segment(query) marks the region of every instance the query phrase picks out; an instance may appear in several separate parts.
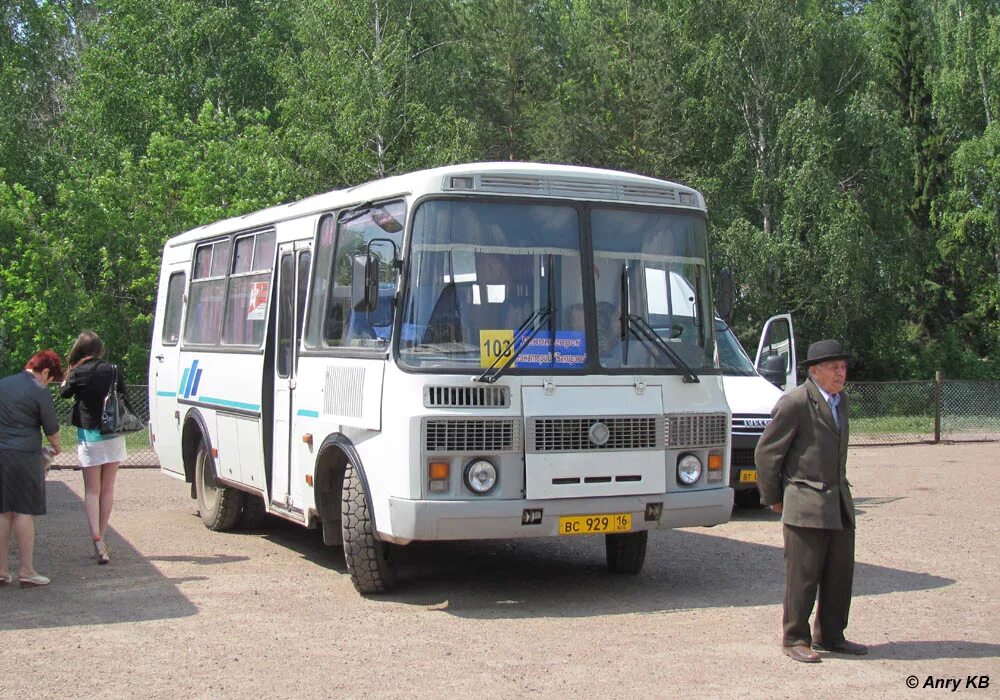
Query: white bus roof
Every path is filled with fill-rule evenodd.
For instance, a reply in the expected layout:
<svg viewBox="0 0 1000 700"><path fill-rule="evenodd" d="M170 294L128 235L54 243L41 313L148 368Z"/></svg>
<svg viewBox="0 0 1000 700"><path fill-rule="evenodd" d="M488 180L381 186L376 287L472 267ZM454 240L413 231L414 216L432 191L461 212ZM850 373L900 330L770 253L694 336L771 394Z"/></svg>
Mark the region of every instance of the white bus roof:
<svg viewBox="0 0 1000 700"><path fill-rule="evenodd" d="M441 192L499 194L675 206L704 211L704 201L700 193L689 187L673 182L619 171L579 166L521 162L483 162L445 166L393 176L339 190L335 190L195 228L170 239L168 245L179 245L219 235L265 227L287 220L329 211L365 202L410 195L418 196Z"/></svg>

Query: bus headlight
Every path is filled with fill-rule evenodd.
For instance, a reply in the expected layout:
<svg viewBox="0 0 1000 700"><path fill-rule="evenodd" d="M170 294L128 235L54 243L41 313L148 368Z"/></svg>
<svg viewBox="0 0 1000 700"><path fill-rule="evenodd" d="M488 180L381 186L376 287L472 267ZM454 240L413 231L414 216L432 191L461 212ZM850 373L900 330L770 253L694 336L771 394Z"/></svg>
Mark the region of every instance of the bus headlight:
<svg viewBox="0 0 1000 700"><path fill-rule="evenodd" d="M677 480L682 484L687 485L691 485L695 483L700 479L703 469L701 461L693 454L688 453L680 456L677 466Z"/></svg>
<svg viewBox="0 0 1000 700"><path fill-rule="evenodd" d="M496 484L498 476L496 467L490 461L483 459L476 459L469 463L464 470L464 480L467 487L472 491L480 495L488 493Z"/></svg>

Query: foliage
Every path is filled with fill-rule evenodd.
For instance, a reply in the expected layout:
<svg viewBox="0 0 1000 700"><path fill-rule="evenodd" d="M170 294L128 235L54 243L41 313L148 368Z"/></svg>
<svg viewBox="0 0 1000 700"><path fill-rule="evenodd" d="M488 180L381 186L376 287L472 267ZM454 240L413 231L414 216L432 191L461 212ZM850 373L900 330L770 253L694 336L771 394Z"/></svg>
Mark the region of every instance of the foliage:
<svg viewBox="0 0 1000 700"><path fill-rule="evenodd" d="M157 0L9 0L0 14L0 364L8 372L43 344L65 352L80 328L94 328L135 380L145 372L159 261L165 239L191 227L306 195L422 167L482 159L544 160L618 168L686 182L703 190L709 206L715 265L734 270L737 294L734 327L749 342L766 316L788 310L794 314L801 347L820 337L841 336L857 358L853 378L925 378L940 368L950 377L1000 377L1000 8L994 0L527 0Z"/></svg>

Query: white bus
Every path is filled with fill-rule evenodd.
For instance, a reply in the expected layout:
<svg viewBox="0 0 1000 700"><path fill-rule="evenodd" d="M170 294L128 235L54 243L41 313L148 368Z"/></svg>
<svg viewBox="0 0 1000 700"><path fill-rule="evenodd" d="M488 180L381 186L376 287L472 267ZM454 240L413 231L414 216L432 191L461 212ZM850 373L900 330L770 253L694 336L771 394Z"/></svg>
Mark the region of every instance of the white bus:
<svg viewBox="0 0 1000 700"><path fill-rule="evenodd" d="M321 531L327 545L342 545L351 581L361 593L383 592L394 584L391 549L411 542L599 534L605 536L608 567L615 573L638 573L644 563L648 530L724 523L734 500L728 473L730 418L716 356L704 201L700 193L679 184L608 170L510 162L457 165L392 177L200 227L169 239L164 248L150 363L151 437L164 472L190 483L203 523L214 531L234 527L243 511L264 511Z"/></svg>

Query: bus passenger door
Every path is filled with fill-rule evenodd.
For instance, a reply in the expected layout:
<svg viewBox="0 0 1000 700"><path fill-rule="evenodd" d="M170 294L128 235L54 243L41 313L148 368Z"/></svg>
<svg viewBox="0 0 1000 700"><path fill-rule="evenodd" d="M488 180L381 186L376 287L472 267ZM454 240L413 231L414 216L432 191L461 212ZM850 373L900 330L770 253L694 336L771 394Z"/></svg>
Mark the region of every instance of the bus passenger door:
<svg viewBox="0 0 1000 700"><path fill-rule="evenodd" d="M311 242L281 244L278 251L276 304L277 316L274 331L275 360L274 365L274 421L272 459L272 480L270 494L272 504L285 509L292 509L291 469L291 451L293 395L296 385L297 351L301 339L304 305L311 251Z"/></svg>
<svg viewBox="0 0 1000 700"><path fill-rule="evenodd" d="M179 387L179 346L186 277L184 269L179 267L169 273L165 290L160 295L157 305L157 316L151 350L149 377L149 405L150 433L154 440L153 445L162 469L183 477L184 469L181 446L180 417L180 408L177 402Z"/></svg>

